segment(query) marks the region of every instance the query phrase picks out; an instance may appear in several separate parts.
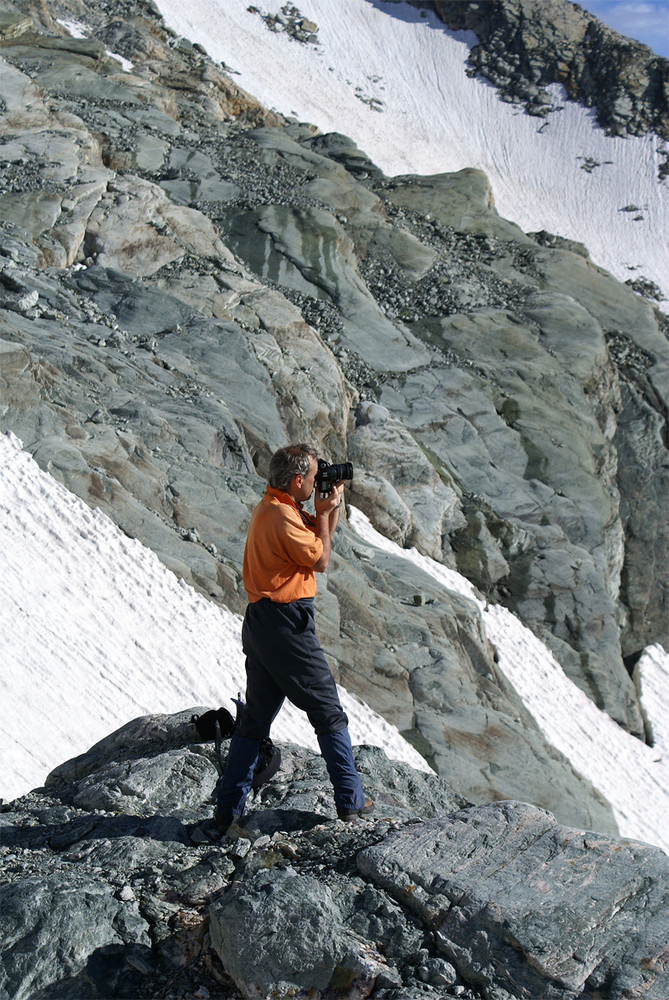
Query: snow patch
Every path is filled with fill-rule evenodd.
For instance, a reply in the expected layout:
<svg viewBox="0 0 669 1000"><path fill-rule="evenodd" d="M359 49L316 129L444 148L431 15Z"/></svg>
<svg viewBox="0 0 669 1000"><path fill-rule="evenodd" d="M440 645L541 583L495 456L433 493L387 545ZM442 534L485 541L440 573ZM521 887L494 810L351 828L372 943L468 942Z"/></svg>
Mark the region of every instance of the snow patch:
<svg viewBox="0 0 669 1000"><path fill-rule="evenodd" d="M87 26L79 22L61 19L57 19L57 23L66 29L73 38L80 39L88 37L90 30Z"/></svg>
<svg viewBox="0 0 669 1000"><path fill-rule="evenodd" d="M92 30L82 23L68 20L57 19L57 23L66 29L73 38L79 39L88 38ZM133 68L133 63L122 56L109 50L105 50L107 55L120 63L123 70L129 73Z"/></svg>
<svg viewBox="0 0 669 1000"><path fill-rule="evenodd" d="M39 467L13 434L0 437L0 546L3 568L0 578L0 634L3 638L0 701L6 707L0 718L0 795L9 800L39 785L56 765L82 752L131 719L144 714L171 713L194 707L232 707L231 700L246 688L240 617L211 603L167 570L152 551L124 535L106 515L90 508ZM431 768L391 725L358 699L340 688L341 702L349 718L352 742L381 746L389 757L429 772ZM277 741L296 742L318 752L318 743L305 715L286 702L274 724L272 734Z"/></svg>
<svg viewBox="0 0 669 1000"><path fill-rule="evenodd" d="M491 606L478 596L469 581L414 549L404 549L377 533L363 513L351 507L348 522L366 543L412 562L443 586L476 603L480 610L487 636L498 651L500 668L511 682L550 743L570 761L576 770L597 787L611 804L621 836L652 843L669 854L669 760L665 706L669 700L669 657L659 644L648 648L642 665L644 709L648 717L656 721L655 746L649 747L622 729L593 703L567 676L547 648L508 610L500 606Z"/></svg>
<svg viewBox="0 0 669 1000"><path fill-rule="evenodd" d="M118 54L114 53L109 50L106 50L106 54L111 58L117 61L121 64L122 69L126 72L130 72L133 70L134 64L129 60Z"/></svg>

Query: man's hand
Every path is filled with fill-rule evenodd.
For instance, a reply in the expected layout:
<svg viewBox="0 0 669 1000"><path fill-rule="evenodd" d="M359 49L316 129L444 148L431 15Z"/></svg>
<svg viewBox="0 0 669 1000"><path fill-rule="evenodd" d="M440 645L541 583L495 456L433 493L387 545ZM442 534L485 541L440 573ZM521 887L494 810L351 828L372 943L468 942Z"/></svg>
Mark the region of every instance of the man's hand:
<svg viewBox="0 0 669 1000"><path fill-rule="evenodd" d="M323 552L321 558L313 567L316 572L324 572L328 567L331 551L331 539L338 523L340 506L343 501L344 481L336 483L327 497L321 498L316 490L314 497L314 505L316 516L315 534L323 541Z"/></svg>
<svg viewBox="0 0 669 1000"><path fill-rule="evenodd" d="M344 481L342 480L333 486L332 490L325 498L321 498L317 490L314 495L314 505L316 516L328 515L339 507L343 499Z"/></svg>

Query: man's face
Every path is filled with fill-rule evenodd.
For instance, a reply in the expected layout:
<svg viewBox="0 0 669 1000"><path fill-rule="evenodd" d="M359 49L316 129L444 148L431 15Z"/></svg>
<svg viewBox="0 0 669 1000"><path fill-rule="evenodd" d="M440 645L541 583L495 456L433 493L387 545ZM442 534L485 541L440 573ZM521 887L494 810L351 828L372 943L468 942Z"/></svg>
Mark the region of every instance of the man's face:
<svg viewBox="0 0 669 1000"><path fill-rule="evenodd" d="M294 499L304 502L310 498L313 492L315 484L315 479L318 469L318 463L316 459L312 457L309 470L304 476L299 475L293 476L292 484L295 491L291 491Z"/></svg>

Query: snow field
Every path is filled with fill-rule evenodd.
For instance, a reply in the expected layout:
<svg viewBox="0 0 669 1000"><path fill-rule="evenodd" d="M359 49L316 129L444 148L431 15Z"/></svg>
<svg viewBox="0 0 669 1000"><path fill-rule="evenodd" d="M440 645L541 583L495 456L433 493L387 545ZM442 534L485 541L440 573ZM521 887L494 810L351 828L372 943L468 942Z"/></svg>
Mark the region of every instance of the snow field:
<svg viewBox="0 0 669 1000"><path fill-rule="evenodd" d="M664 143L657 136L612 138L596 125L595 112L565 100L562 86L551 87L551 98L562 108L546 120L524 114L522 107L504 103L488 81L466 77L465 64L476 37L472 32L450 32L434 14L411 7L406 3L382 4L368 0L299 0L300 13L318 24L318 45L299 43L284 32L272 32L244 0L156 0L165 22L179 34L202 45L211 57L231 68L233 80L267 107L316 125L323 132L338 131L350 136L388 176L407 173L434 174L475 167L488 174L499 215L518 224L525 233L543 230L586 244L593 261L623 280L643 276L655 282L669 299L669 183L657 181ZM278 0L272 5L255 5L275 14L283 4Z"/></svg>
<svg viewBox="0 0 669 1000"><path fill-rule="evenodd" d="M0 547L3 569L0 579L0 698L5 708L0 719L0 795L9 800L43 783L48 772L59 763L81 752L135 716L176 712L192 707L226 707L235 712L230 700L245 689L244 658L241 649L241 618L211 603L168 571L153 552L125 536L101 511L91 509L38 467L12 434L0 438ZM429 766L392 726L356 698L340 688L342 704L349 717L352 742L381 746L389 756L429 772ZM287 702L274 723L272 734L277 741L295 742L318 751L318 744L306 717Z"/></svg>

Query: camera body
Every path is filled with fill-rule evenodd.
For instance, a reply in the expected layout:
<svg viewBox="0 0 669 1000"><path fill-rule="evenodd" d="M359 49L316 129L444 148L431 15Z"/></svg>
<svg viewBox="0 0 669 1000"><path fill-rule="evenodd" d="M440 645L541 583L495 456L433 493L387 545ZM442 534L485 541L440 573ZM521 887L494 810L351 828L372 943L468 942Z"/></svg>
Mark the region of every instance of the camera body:
<svg viewBox="0 0 669 1000"><path fill-rule="evenodd" d="M353 476L353 465L349 462L337 464L329 464L323 459L319 459L316 477L316 487L321 498L328 496L331 492L335 484L343 480L352 480Z"/></svg>

